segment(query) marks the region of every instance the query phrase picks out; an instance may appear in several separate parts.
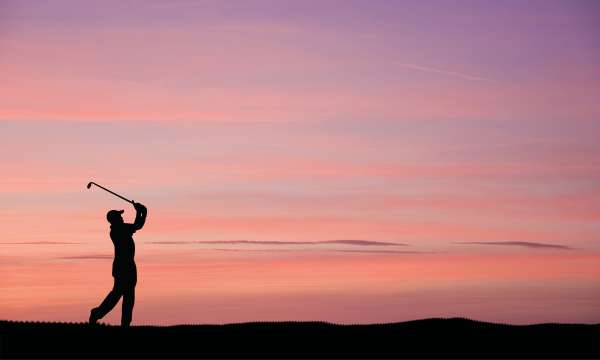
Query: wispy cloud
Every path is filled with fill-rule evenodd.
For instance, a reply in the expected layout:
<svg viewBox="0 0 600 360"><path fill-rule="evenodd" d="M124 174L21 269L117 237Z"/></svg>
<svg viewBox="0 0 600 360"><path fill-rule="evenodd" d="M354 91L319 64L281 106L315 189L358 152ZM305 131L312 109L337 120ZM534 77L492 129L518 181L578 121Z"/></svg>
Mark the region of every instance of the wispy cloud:
<svg viewBox="0 0 600 360"><path fill-rule="evenodd" d="M69 245L80 244L82 243L75 242L71 242L51 241L31 241L29 242L0 242L0 245Z"/></svg>
<svg viewBox="0 0 600 360"><path fill-rule="evenodd" d="M433 252L410 251L391 250L333 250L337 252L354 253L369 253L388 254L433 254Z"/></svg>
<svg viewBox="0 0 600 360"><path fill-rule="evenodd" d="M433 252L410 251L388 250L372 250L358 249L354 250L332 249L301 249L297 250L293 249L251 249L229 248L213 248L212 250L228 252L295 252L331 252L354 253L362 253L366 254L370 253L381 254L433 254Z"/></svg>
<svg viewBox="0 0 600 360"><path fill-rule="evenodd" d="M431 67L408 63L399 62L395 62L396 65L406 68L420 71L432 73L437 73L457 77L468 80L475 81L491 81L491 79L460 72L452 71Z"/></svg>
<svg viewBox="0 0 600 360"><path fill-rule="evenodd" d="M236 245L308 245L333 244L363 246L408 246L410 244L379 241L365 240L344 240L312 241L264 241L242 240L230 240L228 241L155 241L150 243L156 244L169 245L192 244L200 244L215 245L219 244Z"/></svg>
<svg viewBox="0 0 600 360"><path fill-rule="evenodd" d="M538 243L534 242L514 241L505 241L501 242L459 242L456 244L480 245L486 245L509 246L515 246L531 248L542 249L555 249L568 250L572 250L573 248L565 245L555 244Z"/></svg>
<svg viewBox="0 0 600 360"><path fill-rule="evenodd" d="M216 241L155 241L150 243L165 245L195 244L212 245L230 245L233 247L220 247L206 249L211 250L231 252L333 252L356 253L400 254L422 254L426 252L418 251L404 251L392 249L396 246L409 246L409 244L380 241L348 239L350 240L305 241L264 241L242 240ZM318 245L349 245L355 249L326 248ZM237 245L251 245L274 246L270 248L244 248L234 247ZM386 247L386 249L376 250L367 249L370 247ZM303 245L302 247L294 248L284 248L289 245Z"/></svg>
<svg viewBox="0 0 600 360"><path fill-rule="evenodd" d="M147 243L149 243L153 244L168 245L179 245L188 244L192 244L195 242L189 241L151 241Z"/></svg>
<svg viewBox="0 0 600 360"><path fill-rule="evenodd" d="M367 240L334 240L330 241L324 241L319 243L343 244L363 246L409 246L408 244L404 243L399 243L387 242Z"/></svg>
<svg viewBox="0 0 600 360"><path fill-rule="evenodd" d="M58 259L71 260L93 259L112 259L113 257L112 255L104 254L85 254L83 255L78 255L68 256L58 257Z"/></svg>
<svg viewBox="0 0 600 360"><path fill-rule="evenodd" d="M285 253L296 252L294 253L301 252L318 252L329 251L326 249L292 249L270 248L259 249L237 248L210 248L209 250L228 252L243 252L266 253Z"/></svg>

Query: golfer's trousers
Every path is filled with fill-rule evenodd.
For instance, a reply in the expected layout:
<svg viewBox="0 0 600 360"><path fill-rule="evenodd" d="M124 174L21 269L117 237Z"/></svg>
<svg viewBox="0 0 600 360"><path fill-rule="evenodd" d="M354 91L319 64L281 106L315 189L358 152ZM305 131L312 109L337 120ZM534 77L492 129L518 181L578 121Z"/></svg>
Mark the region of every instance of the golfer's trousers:
<svg viewBox="0 0 600 360"><path fill-rule="evenodd" d="M122 308L121 325L128 326L132 320L132 315L135 299L135 288L137 281L137 274L133 273L123 275L117 274L114 275L114 285L112 290L108 294L101 304L95 309L99 319L103 317L115 307L121 297L123 297Z"/></svg>

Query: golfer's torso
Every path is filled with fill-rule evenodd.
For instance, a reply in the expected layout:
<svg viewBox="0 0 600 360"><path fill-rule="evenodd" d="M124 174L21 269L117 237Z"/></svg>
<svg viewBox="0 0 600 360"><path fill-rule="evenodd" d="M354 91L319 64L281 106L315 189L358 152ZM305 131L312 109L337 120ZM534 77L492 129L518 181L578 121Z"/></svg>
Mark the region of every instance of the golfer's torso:
<svg viewBox="0 0 600 360"><path fill-rule="evenodd" d="M111 227L110 236L113 243L115 251L113 265L113 275L124 273L135 272L136 268L134 260L135 254L135 244L132 237L133 231L131 228L130 224L124 224L121 226L115 227Z"/></svg>

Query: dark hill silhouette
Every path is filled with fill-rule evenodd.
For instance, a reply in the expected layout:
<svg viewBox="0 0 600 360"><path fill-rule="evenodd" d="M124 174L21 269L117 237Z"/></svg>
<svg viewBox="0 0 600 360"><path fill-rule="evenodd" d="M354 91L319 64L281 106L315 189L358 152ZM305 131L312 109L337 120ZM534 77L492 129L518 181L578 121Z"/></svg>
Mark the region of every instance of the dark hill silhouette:
<svg viewBox="0 0 600 360"><path fill-rule="evenodd" d="M454 357L467 358L600 358L600 325L564 324L545 324L521 326L497 324L454 318L419 320L399 323L364 325L338 325L321 322L272 322L217 325L139 326L124 328L114 326L65 323L18 322L0 321L0 358L133 358L137 357L154 358L168 357L175 358L337 358L450 358Z"/></svg>

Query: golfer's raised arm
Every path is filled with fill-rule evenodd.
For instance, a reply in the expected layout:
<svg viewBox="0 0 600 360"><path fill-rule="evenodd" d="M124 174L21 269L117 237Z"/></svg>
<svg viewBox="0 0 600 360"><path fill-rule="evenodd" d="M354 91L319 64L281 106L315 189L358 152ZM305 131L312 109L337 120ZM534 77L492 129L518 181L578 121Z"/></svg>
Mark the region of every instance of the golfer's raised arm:
<svg viewBox="0 0 600 360"><path fill-rule="evenodd" d="M147 214L147 208L143 205L139 203L134 203L134 206L136 210L136 217L133 225L136 230L140 229L144 226Z"/></svg>

